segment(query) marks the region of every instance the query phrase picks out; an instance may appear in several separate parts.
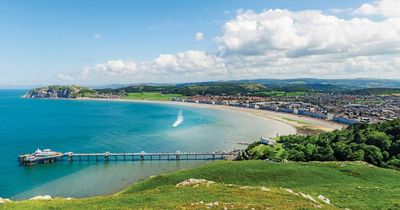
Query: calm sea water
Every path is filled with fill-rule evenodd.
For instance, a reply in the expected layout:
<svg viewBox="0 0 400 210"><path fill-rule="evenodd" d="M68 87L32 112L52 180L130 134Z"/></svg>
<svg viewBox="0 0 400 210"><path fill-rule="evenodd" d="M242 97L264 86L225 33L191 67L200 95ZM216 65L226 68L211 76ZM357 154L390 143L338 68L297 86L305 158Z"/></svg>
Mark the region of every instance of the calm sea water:
<svg viewBox="0 0 400 210"><path fill-rule="evenodd" d="M228 150L241 147L234 142L253 142L261 136L273 136L277 134L294 133L295 129L282 123L249 116L244 114L215 110L166 105L99 101L21 99L26 90L0 90L0 197L7 197L15 199L24 199L39 195L46 195L68 197L80 197L112 193L118 191L141 178L169 171L192 167L204 163L203 161L181 161L115 162L103 163L87 162L59 163L26 167L20 166L17 161L18 154L30 153L39 148L50 148L55 151L66 152L70 151L77 152L137 152L144 151L149 152L202 151ZM179 111L183 112L184 119L183 123L176 127L172 127Z"/></svg>

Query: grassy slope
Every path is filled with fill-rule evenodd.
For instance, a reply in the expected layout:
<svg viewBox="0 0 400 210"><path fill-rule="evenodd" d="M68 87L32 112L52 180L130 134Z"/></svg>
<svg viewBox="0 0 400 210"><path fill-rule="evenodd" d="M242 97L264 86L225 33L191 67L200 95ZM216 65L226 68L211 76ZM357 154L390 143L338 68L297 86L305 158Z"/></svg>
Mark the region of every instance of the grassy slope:
<svg viewBox="0 0 400 210"><path fill-rule="evenodd" d="M182 97L182 95L178 94L162 94L158 92L145 92L143 93L128 93L128 96L125 97L125 99L144 100L157 100L166 101L170 100L175 97Z"/></svg>
<svg viewBox="0 0 400 210"><path fill-rule="evenodd" d="M69 201L58 199L51 201L26 201L8 204L1 206L12 209L71 209L75 208L84 209L98 209L117 208L121 209L136 208L160 208L191 207L191 203L203 202L213 202L217 201L222 205L233 205L237 208L244 208L253 207L258 208L275 207L272 209L295 209L301 207L312 209L314 204L300 196L289 193L279 188L289 188L295 191L309 194L315 198L320 194L332 200L334 206L323 205L327 208L374 209L400 208L400 171L373 167L362 163L337 162L325 163L270 163L263 161L250 161L234 162L220 161L208 164L195 169L185 170L165 175L157 176L133 185L121 193L111 196L103 196L85 199L78 199ZM175 184L189 178L202 178L215 181L219 184L208 187L203 186L195 188L191 187L176 188ZM242 189L238 187L230 187L225 184L258 186L254 188ZM272 191L266 192L260 191L260 186L268 187ZM206 206L196 205L194 207L204 208Z"/></svg>

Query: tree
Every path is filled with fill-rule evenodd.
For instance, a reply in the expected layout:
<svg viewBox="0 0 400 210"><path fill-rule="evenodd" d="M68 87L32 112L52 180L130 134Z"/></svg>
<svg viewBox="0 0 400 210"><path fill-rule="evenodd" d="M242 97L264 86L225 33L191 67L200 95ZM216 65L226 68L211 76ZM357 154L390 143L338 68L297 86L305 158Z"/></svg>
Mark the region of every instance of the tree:
<svg viewBox="0 0 400 210"><path fill-rule="evenodd" d="M316 146L315 145L311 143L307 143L305 146L305 147L303 151L304 154L306 159L308 160L312 160L312 156L314 155L316 148Z"/></svg>
<svg viewBox="0 0 400 210"><path fill-rule="evenodd" d="M387 151L383 151L385 152L382 152L382 155L383 159L385 162L389 160L390 156L388 152Z"/></svg>
<svg viewBox="0 0 400 210"><path fill-rule="evenodd" d="M383 157L380 149L377 147L373 145L365 145L364 149L365 155L364 160L365 158L365 161L374 165L381 166L383 165Z"/></svg>
<svg viewBox="0 0 400 210"><path fill-rule="evenodd" d="M363 161L365 158L365 154L364 150L357 150L353 152L352 153L348 158L347 160L354 161Z"/></svg>
<svg viewBox="0 0 400 210"><path fill-rule="evenodd" d="M341 161L345 161L348 160L351 155L352 157L352 153L353 153L349 145L345 142L339 142L334 145L334 153L336 158Z"/></svg>
<svg viewBox="0 0 400 210"><path fill-rule="evenodd" d="M365 142L365 138L363 134L359 131L357 131L354 136L354 141L357 143L363 143Z"/></svg>
<svg viewBox="0 0 400 210"><path fill-rule="evenodd" d="M394 142L391 146L389 151L392 156L394 156L400 154L400 140L398 140Z"/></svg>
<svg viewBox="0 0 400 210"><path fill-rule="evenodd" d="M394 158L390 160L387 162L387 165L392 167L399 168L400 168L400 159Z"/></svg>
<svg viewBox="0 0 400 210"><path fill-rule="evenodd" d="M303 152L302 151L294 150L289 150L288 155L288 159L295 161L306 161L305 158L305 156Z"/></svg>
<svg viewBox="0 0 400 210"><path fill-rule="evenodd" d="M384 132L380 132L376 131L369 134L368 135L366 139L366 143L370 145L374 145L384 151L388 150L390 147L391 142L389 136L387 136Z"/></svg>

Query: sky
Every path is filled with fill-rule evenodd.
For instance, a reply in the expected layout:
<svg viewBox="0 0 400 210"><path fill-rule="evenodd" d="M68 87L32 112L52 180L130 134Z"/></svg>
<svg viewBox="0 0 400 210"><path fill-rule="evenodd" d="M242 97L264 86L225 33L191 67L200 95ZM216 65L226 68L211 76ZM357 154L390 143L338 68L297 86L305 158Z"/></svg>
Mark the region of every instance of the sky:
<svg viewBox="0 0 400 210"><path fill-rule="evenodd" d="M148 83L172 83L263 78L298 78L302 77L323 78L381 78L400 79L400 0L379 0L375 1L347 0L327 0L323 1L307 0L208 0L139 0L135 1L125 0L35 0L0 0L0 86L26 86L60 84L94 85Z"/></svg>

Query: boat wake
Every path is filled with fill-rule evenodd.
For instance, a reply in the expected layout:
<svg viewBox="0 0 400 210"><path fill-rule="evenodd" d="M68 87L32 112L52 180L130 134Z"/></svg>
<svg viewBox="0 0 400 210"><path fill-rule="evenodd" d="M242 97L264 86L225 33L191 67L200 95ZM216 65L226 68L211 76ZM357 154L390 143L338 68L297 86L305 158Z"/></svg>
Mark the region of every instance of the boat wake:
<svg viewBox="0 0 400 210"><path fill-rule="evenodd" d="M182 110L179 111L179 112L176 120L172 126L172 127L176 127L180 125L183 121L184 119Z"/></svg>

